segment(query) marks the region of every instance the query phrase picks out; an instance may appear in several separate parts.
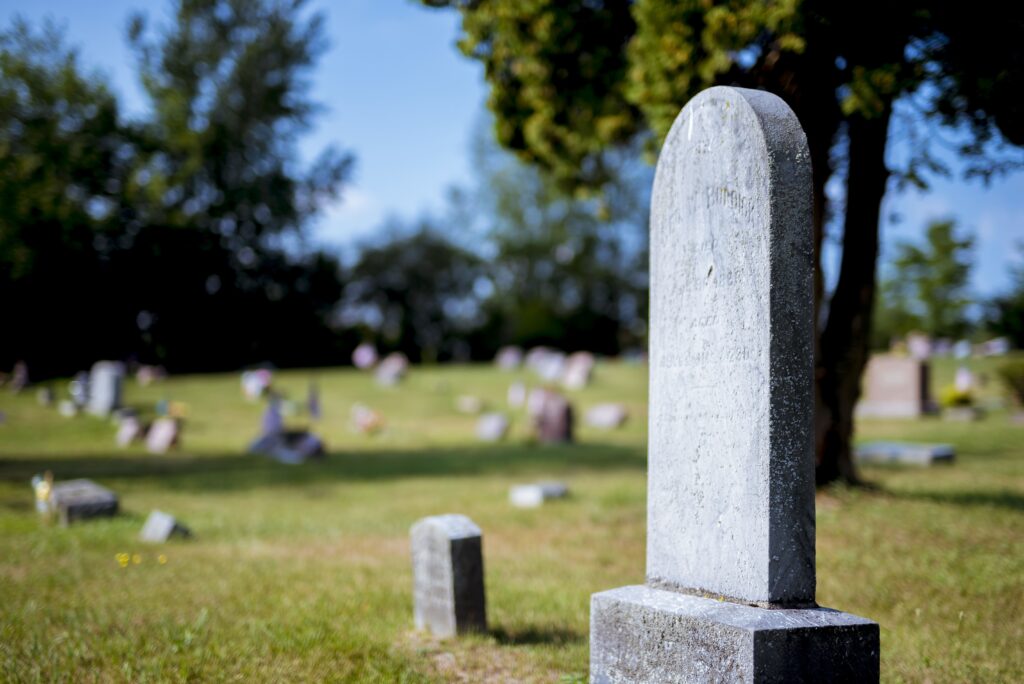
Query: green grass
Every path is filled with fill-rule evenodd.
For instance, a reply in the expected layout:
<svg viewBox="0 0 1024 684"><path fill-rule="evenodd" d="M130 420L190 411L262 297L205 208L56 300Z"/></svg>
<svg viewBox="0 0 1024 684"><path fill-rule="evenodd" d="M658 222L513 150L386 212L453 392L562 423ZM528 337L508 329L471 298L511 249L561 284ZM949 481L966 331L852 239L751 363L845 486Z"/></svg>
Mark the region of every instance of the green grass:
<svg viewBox="0 0 1024 684"><path fill-rule="evenodd" d="M316 427L330 446L327 461L289 468L242 454L257 430L262 406L242 400L236 374L174 378L146 389L127 383L127 402L149 410L161 397L186 402L190 411L181 450L163 458L113 447L114 427L93 417L66 419L36 405L33 393L0 396L8 422L0 427L0 681L151 681L583 681L587 672L589 594L642 580L644 567L646 371L640 367L601 363L593 387L572 394L578 411L600 401L625 399L633 415L625 428L612 434L580 428L578 444L567 448L531 445L524 417L515 413L512 435L501 446L481 445L472 437L475 418L454 412L455 396L474 393L500 409L511 375L482 367L415 369L401 390L377 388L366 375L349 370L280 372L277 385L301 401L314 374L321 385L325 418ZM953 442L959 450L956 465L932 469L876 468L863 471L876 489L831 489L818 496L818 602L875 619L881 623L883 680L916 682L1015 681L1024 675L1024 429L996 410L976 424L949 424L934 420L863 424L859 437ZM490 633L443 642L412 630L408 528L418 517L445 512L464 512L483 527ZM120 493L124 515L65 528L45 526L34 512L28 478L49 467L59 479L90 477ZM509 485L542 477L568 481L573 497L536 510L515 510L506 503ZM196 538L151 548L136 541L142 521L153 507L173 513L195 530ZM373 437L350 432L347 414L357 400L383 412L387 430ZM121 568L115 557L122 552L139 554L140 563Z"/></svg>

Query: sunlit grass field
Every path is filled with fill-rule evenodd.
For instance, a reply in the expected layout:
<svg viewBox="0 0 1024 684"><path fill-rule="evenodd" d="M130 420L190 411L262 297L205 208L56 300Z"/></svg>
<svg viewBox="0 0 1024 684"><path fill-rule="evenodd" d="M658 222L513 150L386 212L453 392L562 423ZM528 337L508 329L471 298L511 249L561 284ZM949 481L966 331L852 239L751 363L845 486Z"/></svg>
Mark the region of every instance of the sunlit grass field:
<svg viewBox="0 0 1024 684"><path fill-rule="evenodd" d="M480 366L414 368L401 388L381 388L355 369L278 372L274 385L301 403L312 379L320 385L323 419L312 425L328 444L327 460L299 466L278 465L243 453L259 428L263 405L243 399L237 374L178 377L144 388L127 381L126 402L151 415L158 399L185 402L189 412L180 449L167 456L148 456L142 447L115 448L113 424L91 417L64 418L36 403L34 391L0 397L6 423L0 426L0 681L586 681L590 593L644 580L646 368L601 362L591 387L570 394L579 415L596 402L624 401L632 414L624 429L608 433L581 426L574 446L544 447L531 444L524 414L505 408L506 387L516 377L534 385L532 376ZM833 488L818 494L818 603L875 619L881 624L883 680L915 682L1020 681L1024 676L1024 431L996 407L981 422L966 424L930 420L863 423L858 438L951 442L958 448L952 467L862 469L872 489ZM464 512L483 528L490 633L444 642L413 631L408 527L423 515ZM60 479L90 477L121 495L122 516L60 528L43 524L34 510L29 478L48 468ZM474 437L475 417L455 412L459 394L473 394L514 417L511 435L499 445L480 444ZM508 486L541 478L565 480L573 495L539 509L519 510L508 505ZM136 541L144 518L154 507L172 513L193 529L196 538L152 547ZM350 430L349 411L358 401L384 414L384 432L369 437ZM1000 394L990 361L975 362L990 379L981 398L993 406ZM935 388L950 383L954 367L948 362L935 368ZM120 553L138 554L125 568L116 561ZM301 415L287 419L292 426L311 424Z"/></svg>

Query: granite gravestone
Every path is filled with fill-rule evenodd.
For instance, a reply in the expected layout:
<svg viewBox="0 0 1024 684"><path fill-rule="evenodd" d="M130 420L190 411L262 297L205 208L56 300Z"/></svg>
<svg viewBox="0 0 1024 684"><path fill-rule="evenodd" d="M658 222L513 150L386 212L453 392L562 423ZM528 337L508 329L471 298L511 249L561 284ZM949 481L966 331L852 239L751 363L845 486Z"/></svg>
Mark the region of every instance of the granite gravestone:
<svg viewBox="0 0 1024 684"><path fill-rule="evenodd" d="M153 510L148 517L140 533L140 540L149 543L162 543L167 541L171 536L176 535L187 538L191 536L191 531L183 525L173 516L158 510Z"/></svg>
<svg viewBox="0 0 1024 684"><path fill-rule="evenodd" d="M868 620L815 606L814 514L811 172L805 137L793 112L777 97L760 91L717 87L697 95L678 115L660 155L652 197L651 226L648 525L646 584L594 594L591 603L591 678L593 682L816 681L877 681L879 674L878 625Z"/></svg>
<svg viewBox="0 0 1024 684"><path fill-rule="evenodd" d="M91 414L105 417L121 406L122 387L124 372L124 367L121 363L109 361L100 361L93 365L89 376L88 391L88 410Z"/></svg>
<svg viewBox="0 0 1024 684"><path fill-rule="evenodd" d="M918 418L929 409L929 366L927 362L912 358L890 355L874 355L868 362L862 382L862 395L855 409L856 416L863 418Z"/></svg>
<svg viewBox="0 0 1024 684"><path fill-rule="evenodd" d="M60 523L65 526L76 521L116 515L119 509L119 498L111 491L86 478L55 483L49 495L50 509L57 512Z"/></svg>
<svg viewBox="0 0 1024 684"><path fill-rule="evenodd" d="M486 616L482 553L481 531L467 516L449 514L424 518L411 527L412 558L414 585L414 621L417 629L428 629L437 636L446 637L469 631L486 631Z"/></svg>

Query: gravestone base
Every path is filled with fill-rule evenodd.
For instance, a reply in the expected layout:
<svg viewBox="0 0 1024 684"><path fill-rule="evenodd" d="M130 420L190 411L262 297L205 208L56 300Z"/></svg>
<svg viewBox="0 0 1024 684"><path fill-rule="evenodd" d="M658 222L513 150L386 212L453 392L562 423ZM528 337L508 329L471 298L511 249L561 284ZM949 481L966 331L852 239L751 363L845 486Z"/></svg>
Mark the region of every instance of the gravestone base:
<svg viewBox="0 0 1024 684"><path fill-rule="evenodd" d="M801 609L767 609L684 594L640 585L623 587L591 596L591 648L590 681L596 684L627 683L737 682L877 682L879 678L879 626L870 620L825 608Z"/></svg>

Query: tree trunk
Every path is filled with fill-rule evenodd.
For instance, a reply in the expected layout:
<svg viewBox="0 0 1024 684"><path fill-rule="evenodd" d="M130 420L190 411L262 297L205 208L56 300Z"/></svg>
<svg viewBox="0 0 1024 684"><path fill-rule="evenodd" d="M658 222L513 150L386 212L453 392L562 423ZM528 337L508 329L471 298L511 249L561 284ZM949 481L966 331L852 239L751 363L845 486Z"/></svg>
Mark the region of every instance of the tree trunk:
<svg viewBox="0 0 1024 684"><path fill-rule="evenodd" d="M868 119L856 115L848 119L849 148L842 259L838 283L830 303L828 321L821 335L817 374L821 413L818 423L818 449L817 482L823 484L838 480L854 483L859 481L852 457L853 410L860 393L860 378L868 359L872 311L874 302L876 265L879 243L879 215L888 175L884 157L892 103L887 103L881 115Z"/></svg>

